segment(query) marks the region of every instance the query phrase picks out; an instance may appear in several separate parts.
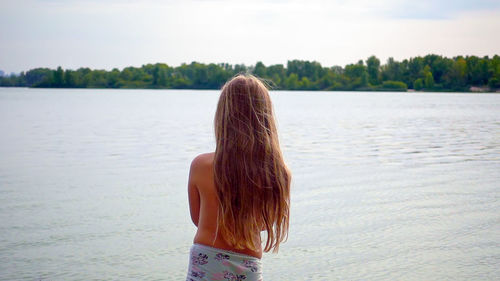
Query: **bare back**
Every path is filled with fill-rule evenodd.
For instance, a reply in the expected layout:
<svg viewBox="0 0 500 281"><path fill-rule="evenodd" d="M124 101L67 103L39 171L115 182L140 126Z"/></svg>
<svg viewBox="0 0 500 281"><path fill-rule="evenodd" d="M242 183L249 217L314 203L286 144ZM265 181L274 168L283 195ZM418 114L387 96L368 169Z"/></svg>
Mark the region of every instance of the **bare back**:
<svg viewBox="0 0 500 281"><path fill-rule="evenodd" d="M217 231L217 215L219 206L218 204L217 193L214 181L214 171L213 167L214 153L206 153L198 156L192 161L189 176L188 189L190 212L193 223L198 227L197 232L194 239L194 243L202 244L213 247L254 256L258 258L262 258L262 249L260 248L256 251L248 249L235 249L226 243ZM260 237L260 233L255 233L255 235Z"/></svg>

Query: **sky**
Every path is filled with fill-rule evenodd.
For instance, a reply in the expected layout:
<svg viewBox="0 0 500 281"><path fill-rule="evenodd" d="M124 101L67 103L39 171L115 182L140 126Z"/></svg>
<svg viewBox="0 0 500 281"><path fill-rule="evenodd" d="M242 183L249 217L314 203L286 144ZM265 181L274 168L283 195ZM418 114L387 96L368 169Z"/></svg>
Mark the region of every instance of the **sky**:
<svg viewBox="0 0 500 281"><path fill-rule="evenodd" d="M384 63L390 56L397 60L433 53L449 57L461 55L492 56L500 53L500 0L418 0L314 0L304 1L282 0L163 0L0 0L0 69L7 73L25 71L38 67L73 69L84 67L107 70L160 62L173 66L194 61L205 63L222 63L254 65L258 61L262 61L265 65L282 64L294 59L317 61L324 66L344 65L375 55Z"/></svg>

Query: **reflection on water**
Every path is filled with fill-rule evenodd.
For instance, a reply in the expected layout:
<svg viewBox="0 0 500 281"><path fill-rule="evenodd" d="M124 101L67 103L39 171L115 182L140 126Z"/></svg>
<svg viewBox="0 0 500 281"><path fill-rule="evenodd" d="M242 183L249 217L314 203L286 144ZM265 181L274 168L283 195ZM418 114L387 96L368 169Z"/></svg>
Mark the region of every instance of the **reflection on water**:
<svg viewBox="0 0 500 281"><path fill-rule="evenodd" d="M266 280L490 280L500 277L500 185L500 95L486 94L275 92L273 98L285 158L293 172L292 211L290 236L278 255L265 254L264 261ZM189 248L195 229L191 224L188 212L186 188L188 169L191 159L199 153L214 150L212 120L218 95L218 91L199 91L2 89L0 96L0 280L78 280L101 279L150 280L182 280L185 276Z"/></svg>

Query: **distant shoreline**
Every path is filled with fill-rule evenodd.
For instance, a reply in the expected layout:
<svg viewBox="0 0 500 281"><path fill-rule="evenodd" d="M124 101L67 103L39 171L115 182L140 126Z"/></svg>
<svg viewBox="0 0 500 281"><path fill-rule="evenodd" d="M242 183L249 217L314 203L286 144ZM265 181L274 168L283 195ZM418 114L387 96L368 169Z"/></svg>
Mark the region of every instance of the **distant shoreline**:
<svg viewBox="0 0 500 281"><path fill-rule="evenodd" d="M58 88L75 88L162 89L191 89L195 90L212 89L220 89L226 81L238 74L252 74L260 78L273 90L336 91L397 91L402 92L414 90L420 92L500 92L500 55L494 55L493 57L461 56L450 58L432 54L422 57L415 57L398 62L390 57L383 66L377 57L371 56L364 61L360 59L357 63L340 66L324 67L317 61L290 60L286 65L280 64L265 66L261 61L248 67L243 64L214 63L206 64L195 62L174 67L164 63L148 64L137 67L126 67L121 70L115 68L110 71L86 68L80 68L76 70L64 69L35 68L17 75L0 76L0 86L9 87Z"/></svg>
<svg viewBox="0 0 500 281"><path fill-rule="evenodd" d="M270 91L275 92L363 92L370 93L368 92L393 93L413 93L417 94L436 93L453 93L476 94L500 94L500 90L492 91L455 91L449 90L433 91L421 90L417 91L413 89L401 90L326 90L322 89L318 90L300 90L278 89L270 89ZM218 91L222 89L216 88L212 89L206 88L201 89L197 88L132 88L97 88L99 87L91 88L79 88L75 87L71 88L63 87L36 87L14 86L0 86L0 88L6 88L4 89L13 88L36 89L41 89L72 90L148 90L157 91L166 90L195 91Z"/></svg>

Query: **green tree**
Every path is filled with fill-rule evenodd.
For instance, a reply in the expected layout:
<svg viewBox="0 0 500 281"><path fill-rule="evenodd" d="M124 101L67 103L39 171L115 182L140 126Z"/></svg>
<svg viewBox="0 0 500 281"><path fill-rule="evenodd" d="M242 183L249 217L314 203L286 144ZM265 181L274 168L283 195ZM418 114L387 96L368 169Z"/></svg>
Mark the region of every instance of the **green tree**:
<svg viewBox="0 0 500 281"><path fill-rule="evenodd" d="M448 72L452 65L452 60L443 57L438 55L432 54L424 56L424 63L430 67L430 72L432 73L433 79L435 83L440 84L443 82L442 79L444 75Z"/></svg>
<svg viewBox="0 0 500 281"><path fill-rule="evenodd" d="M257 76L262 78L266 77L266 69L265 65L261 62L257 62L253 70L253 74Z"/></svg>
<svg viewBox="0 0 500 281"><path fill-rule="evenodd" d="M157 86L161 88L166 88L168 85L167 79L168 71L168 67L165 67L161 65L159 66L158 67Z"/></svg>
<svg viewBox="0 0 500 281"><path fill-rule="evenodd" d="M452 64L448 72L443 75L443 80L445 87L450 89L457 90L461 90L465 88L467 81L467 69L466 60L462 57L457 57Z"/></svg>
<svg viewBox="0 0 500 281"><path fill-rule="evenodd" d="M368 74L365 66L364 66L362 61L360 60L357 64L353 64L347 65L345 69L344 74L347 79L348 83L348 88L351 89L356 89L369 86L368 85Z"/></svg>
<svg viewBox="0 0 500 281"><path fill-rule="evenodd" d="M385 65L381 67L381 75L382 81L401 81L401 74L400 63L396 61L391 57L389 57Z"/></svg>
<svg viewBox="0 0 500 281"><path fill-rule="evenodd" d="M302 77L301 81L299 83L299 88L303 90L310 90L312 88L312 84L310 80L306 77Z"/></svg>
<svg viewBox="0 0 500 281"><path fill-rule="evenodd" d="M278 64L276 65L272 65L268 67L267 66L266 72L268 77L273 81L275 85L274 86L280 87L284 87L284 83L286 78L286 71L283 65L282 64Z"/></svg>
<svg viewBox="0 0 500 281"><path fill-rule="evenodd" d="M399 81L384 81L381 88L385 90L396 91L406 91L408 87L406 83Z"/></svg>
<svg viewBox="0 0 500 281"><path fill-rule="evenodd" d="M69 88L73 88L77 86L76 85L74 77L73 71L69 70L66 70L64 73L64 86Z"/></svg>
<svg viewBox="0 0 500 281"><path fill-rule="evenodd" d="M53 74L52 87L63 87L64 85L64 72L61 66L59 66Z"/></svg>
<svg viewBox="0 0 500 281"><path fill-rule="evenodd" d="M422 79L423 78L419 78L415 80L413 84L414 89L418 91L422 90L424 87L424 83Z"/></svg>
<svg viewBox="0 0 500 281"><path fill-rule="evenodd" d="M48 84L51 82L52 78L52 72L50 69L46 68L36 68L26 72L25 76L26 82L26 86L31 87L39 87L43 85L49 86Z"/></svg>
<svg viewBox="0 0 500 281"><path fill-rule="evenodd" d="M379 80L380 64L380 60L374 56L371 56L367 59L366 64L367 64L368 80L371 85L377 85L380 83Z"/></svg>
<svg viewBox="0 0 500 281"><path fill-rule="evenodd" d="M291 73L288 77L285 82L285 87L290 90L294 90L299 88L299 84L298 75L295 73Z"/></svg>
<svg viewBox="0 0 500 281"><path fill-rule="evenodd" d="M500 80L498 78L494 77L493 77L491 78L490 78L488 82L488 86L489 86L491 90L496 89L500 88Z"/></svg>
<svg viewBox="0 0 500 281"><path fill-rule="evenodd" d="M416 58L410 58L408 61L408 80L409 80L408 84L411 85L419 78L421 78L421 74L424 66L423 58L419 57L414 57ZM413 85L414 90L415 89L415 85Z"/></svg>
<svg viewBox="0 0 500 281"><path fill-rule="evenodd" d="M434 86L434 80L432 72L430 71L430 67L428 66L427 65L424 69L423 73L424 79L424 88L430 90L428 89L432 89Z"/></svg>
<svg viewBox="0 0 500 281"><path fill-rule="evenodd" d="M108 73L107 77L107 81L106 83L107 87L111 88L115 88L119 87L120 77L120 72L117 68L113 68L111 72Z"/></svg>
<svg viewBox="0 0 500 281"><path fill-rule="evenodd" d="M122 70L114 69L110 71L81 68L75 70L64 70L60 67L54 70L46 68L36 68L20 74L0 77L0 86L56 87L123 88L172 88L219 89L230 78L236 74L251 71L256 75L272 81L271 86L282 89L333 90L357 90L404 89L405 85L418 90L447 90L466 91L472 86L488 86L492 89L497 89L500 78L500 56L496 55L491 58L487 56L480 58L475 56L448 58L431 54L424 57L415 57L398 62L392 58L388 59L386 64L380 66L380 62L374 55L368 58L365 65L362 61L344 66L322 67L319 62L295 60L288 61L286 67L281 64L266 66L261 62L249 68L242 64L232 65L227 63L209 64L194 62L174 67L161 63L143 65L139 67L126 67Z"/></svg>

